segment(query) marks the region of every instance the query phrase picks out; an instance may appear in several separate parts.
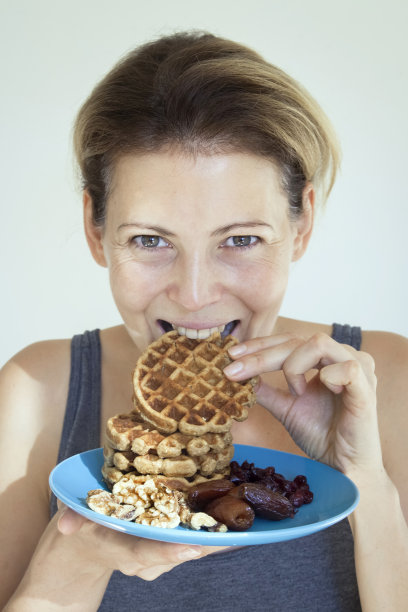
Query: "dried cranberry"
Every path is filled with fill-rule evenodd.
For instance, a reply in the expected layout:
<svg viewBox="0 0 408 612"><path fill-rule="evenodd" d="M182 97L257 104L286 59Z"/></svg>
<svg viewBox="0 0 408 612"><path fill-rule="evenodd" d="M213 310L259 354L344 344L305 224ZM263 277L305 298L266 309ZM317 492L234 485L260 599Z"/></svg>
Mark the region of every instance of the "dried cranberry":
<svg viewBox="0 0 408 612"><path fill-rule="evenodd" d="M303 475L299 475L294 478L294 482L298 488L306 484L307 484L307 480L305 476Z"/></svg>

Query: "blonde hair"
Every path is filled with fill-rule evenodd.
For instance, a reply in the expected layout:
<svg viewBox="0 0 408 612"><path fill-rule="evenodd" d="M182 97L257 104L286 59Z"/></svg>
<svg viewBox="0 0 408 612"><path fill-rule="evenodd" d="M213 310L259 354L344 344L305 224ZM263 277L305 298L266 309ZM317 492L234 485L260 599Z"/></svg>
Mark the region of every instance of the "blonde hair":
<svg viewBox="0 0 408 612"><path fill-rule="evenodd" d="M280 69L266 61L254 51L240 44L205 33L189 32L164 37L137 48L121 60L95 88L78 113L74 131L75 154L81 172L83 187L89 191L93 202L93 216L95 224L103 224L111 176L118 158L124 154L159 151L165 148L177 147L194 154L207 154L232 151L248 152L270 159L280 168L283 187L288 197L290 213L295 216L302 213L302 196L305 185L311 181L324 202L332 188L339 162L339 149L330 122L318 104L302 86Z"/></svg>

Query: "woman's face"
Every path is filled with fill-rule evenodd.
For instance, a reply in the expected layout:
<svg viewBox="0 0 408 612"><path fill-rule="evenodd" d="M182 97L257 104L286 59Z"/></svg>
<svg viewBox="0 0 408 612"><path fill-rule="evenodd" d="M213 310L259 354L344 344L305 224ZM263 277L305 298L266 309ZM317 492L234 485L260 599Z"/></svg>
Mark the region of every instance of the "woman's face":
<svg viewBox="0 0 408 612"><path fill-rule="evenodd" d="M287 284L290 262L300 257L305 248L311 226L311 212L295 222L289 220L287 199L280 186L278 173L273 164L254 155L237 153L192 157L179 152L124 156L117 165L107 208L106 224L102 232L93 227L86 210L87 236L97 262L108 267L113 295L129 334L140 349L173 327L190 337L206 337L216 328L225 328L240 340L270 334L273 330ZM86 209L90 204L85 196Z"/></svg>

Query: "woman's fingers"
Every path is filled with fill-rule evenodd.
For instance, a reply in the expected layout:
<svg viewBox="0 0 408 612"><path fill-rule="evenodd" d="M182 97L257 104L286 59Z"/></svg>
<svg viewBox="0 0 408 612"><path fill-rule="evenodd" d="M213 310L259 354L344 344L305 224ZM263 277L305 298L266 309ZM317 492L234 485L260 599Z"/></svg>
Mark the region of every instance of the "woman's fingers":
<svg viewBox="0 0 408 612"><path fill-rule="evenodd" d="M318 334L313 336L304 343L300 345L290 354L282 365L282 369L284 373L290 389L294 390L297 395L302 395L306 388L306 383L305 374L309 371L315 369L320 369L334 363L343 363L350 360L352 356L354 357L358 354L353 348L340 344L325 334Z"/></svg>
<svg viewBox="0 0 408 612"><path fill-rule="evenodd" d="M227 366L223 372L230 378L236 380L241 380L248 378L267 372L280 370L288 357L304 340L298 337L280 336L274 336L269 338L263 338L249 341L241 345L237 345L241 350L239 358L237 356L236 346L233 347L228 351L235 361ZM245 353L242 353L242 347L245 347Z"/></svg>
<svg viewBox="0 0 408 612"><path fill-rule="evenodd" d="M180 564L215 552L214 547L195 546L148 540L119 532L100 525L81 516L60 502L59 511L55 518L59 532L65 536L70 536L66 542L71 542L79 557L83 556L108 569L117 569L127 575L136 575L145 580L154 580L163 573L168 571ZM218 547L219 551L225 547Z"/></svg>
<svg viewBox="0 0 408 612"><path fill-rule="evenodd" d="M249 355L256 352L276 346L284 344L293 340L297 342L305 342L304 338L289 333L287 334L280 334L251 339L233 346L228 351L232 358L237 358L244 355Z"/></svg>
<svg viewBox="0 0 408 612"><path fill-rule="evenodd" d="M190 546L154 541L138 538L134 550L133 558L129 557L127 566L123 565L121 568L122 573L129 575L136 575L145 580L151 581L155 579L163 573L168 572L176 566L184 562L196 559L203 555L202 547L198 546Z"/></svg>
<svg viewBox="0 0 408 612"><path fill-rule="evenodd" d="M320 374L320 379L326 387L330 389L333 393L338 394L346 390L349 397L349 408L358 408L362 397L369 399L370 402L375 401L375 396L376 380L373 368L370 377L370 385L367 385L368 380L367 371L363 363L356 359L351 359L344 362L331 364L321 369ZM367 398L367 392L368 388L372 390L369 397Z"/></svg>
<svg viewBox="0 0 408 612"><path fill-rule="evenodd" d="M320 369L335 363L342 363L355 360L359 362L367 374L374 371L374 362L368 354L358 352L350 346L338 343L326 334L319 333L306 340L300 337L285 335L281 335L251 340L230 349L230 354L236 360L224 369L225 374L230 378L240 380L268 372L283 370L289 389L293 395L302 395L307 385L305 374L314 369ZM332 382L332 390L337 393L341 392L343 385ZM322 378L322 383L326 379Z"/></svg>
<svg viewBox="0 0 408 612"><path fill-rule="evenodd" d="M82 526L87 520L86 518L78 514L63 504L59 504L60 516L57 523L58 529L63 535L70 535L75 533L80 530Z"/></svg>

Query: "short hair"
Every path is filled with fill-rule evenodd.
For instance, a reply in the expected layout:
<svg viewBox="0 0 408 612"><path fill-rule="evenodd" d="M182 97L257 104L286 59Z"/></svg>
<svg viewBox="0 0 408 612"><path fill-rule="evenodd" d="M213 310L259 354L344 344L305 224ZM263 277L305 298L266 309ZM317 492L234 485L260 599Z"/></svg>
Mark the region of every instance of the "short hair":
<svg viewBox="0 0 408 612"><path fill-rule="evenodd" d="M203 32L181 32L149 42L128 53L96 86L78 113L74 129L74 148L82 179L82 186L89 191L93 204L93 219L95 224L103 224L112 173L119 157L131 153L146 153L175 148L194 155L233 152L248 152L274 161L280 171L282 186L288 198L290 213L295 216L301 214L303 189L308 182L312 182L324 202L334 182L339 160L337 141L329 121L319 105L301 85L279 68L269 63L253 50L238 43Z"/></svg>

